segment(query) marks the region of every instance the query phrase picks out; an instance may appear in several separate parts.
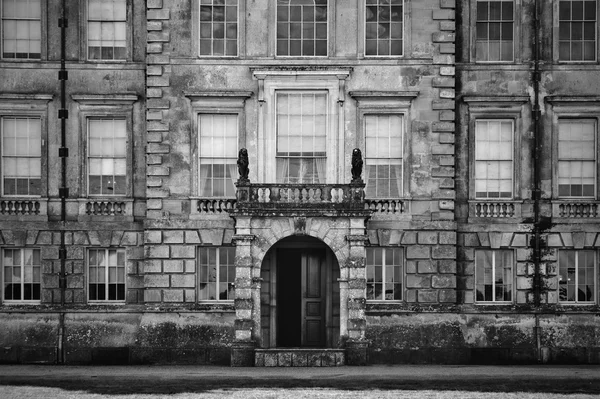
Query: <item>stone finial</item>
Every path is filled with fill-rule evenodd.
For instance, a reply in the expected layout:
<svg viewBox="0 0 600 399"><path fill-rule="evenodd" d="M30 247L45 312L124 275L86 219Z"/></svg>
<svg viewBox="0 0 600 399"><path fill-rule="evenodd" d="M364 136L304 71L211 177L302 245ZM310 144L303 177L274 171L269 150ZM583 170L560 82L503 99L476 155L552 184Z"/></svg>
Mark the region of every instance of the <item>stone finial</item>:
<svg viewBox="0 0 600 399"><path fill-rule="evenodd" d="M249 171L249 166L248 153L246 147L239 150L237 163L238 167L239 176L238 183L249 183L249 177L248 179Z"/></svg>
<svg viewBox="0 0 600 399"><path fill-rule="evenodd" d="M361 150L359 148L355 148L352 153L351 168L352 178L351 183L359 183L359 184L363 183L361 176L362 175L363 163Z"/></svg>

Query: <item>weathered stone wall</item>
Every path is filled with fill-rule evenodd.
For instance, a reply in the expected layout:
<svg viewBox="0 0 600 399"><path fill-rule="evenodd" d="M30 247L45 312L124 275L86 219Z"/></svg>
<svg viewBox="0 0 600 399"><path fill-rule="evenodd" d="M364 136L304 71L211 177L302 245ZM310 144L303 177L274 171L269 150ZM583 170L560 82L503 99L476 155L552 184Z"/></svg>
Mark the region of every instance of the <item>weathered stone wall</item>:
<svg viewBox="0 0 600 399"><path fill-rule="evenodd" d="M215 309L209 313L185 311L174 312L167 310L148 310L141 312L137 309L119 309L94 306L71 311L67 310L57 311L47 307L25 313L0 313L0 322L4 327L0 333L0 363L54 363L58 361L60 317L64 318L64 363L71 364L163 364L169 363L214 364L229 365L230 348L233 337L233 311Z"/></svg>

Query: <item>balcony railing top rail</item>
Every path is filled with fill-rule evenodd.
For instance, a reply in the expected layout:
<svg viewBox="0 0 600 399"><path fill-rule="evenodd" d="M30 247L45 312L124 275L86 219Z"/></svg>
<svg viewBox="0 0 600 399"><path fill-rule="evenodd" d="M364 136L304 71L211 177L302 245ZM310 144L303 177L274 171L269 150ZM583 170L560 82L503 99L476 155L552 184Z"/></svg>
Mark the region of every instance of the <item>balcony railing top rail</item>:
<svg viewBox="0 0 600 399"><path fill-rule="evenodd" d="M300 183L296 184L284 183L265 184L244 182L237 184L237 209L266 208L321 208L359 210L364 209L364 184L357 183L347 184L318 184Z"/></svg>

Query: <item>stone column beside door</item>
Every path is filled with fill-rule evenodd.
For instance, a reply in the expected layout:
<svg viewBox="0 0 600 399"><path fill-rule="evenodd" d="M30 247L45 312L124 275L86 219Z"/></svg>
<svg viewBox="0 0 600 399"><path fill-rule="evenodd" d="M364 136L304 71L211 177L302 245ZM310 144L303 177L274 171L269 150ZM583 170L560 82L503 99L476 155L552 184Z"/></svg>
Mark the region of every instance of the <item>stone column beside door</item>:
<svg viewBox="0 0 600 399"><path fill-rule="evenodd" d="M253 261L251 252L254 235L250 234L250 217L238 217L236 221L236 233L232 238L236 246L235 266L236 270L235 287L235 304L236 318L234 327L235 331L235 340L232 346L231 355L231 366L254 366L254 351L256 344L254 337L256 326L258 325L254 319L254 293L256 284L253 280Z"/></svg>
<svg viewBox="0 0 600 399"><path fill-rule="evenodd" d="M349 256L342 267L346 269L341 271L341 276L347 276L347 324L346 361L348 365L367 365L367 350L368 344L365 339L366 323L365 309L366 307L366 258L365 243L368 239L365 229L365 217L350 218L350 234L346 236L349 246Z"/></svg>

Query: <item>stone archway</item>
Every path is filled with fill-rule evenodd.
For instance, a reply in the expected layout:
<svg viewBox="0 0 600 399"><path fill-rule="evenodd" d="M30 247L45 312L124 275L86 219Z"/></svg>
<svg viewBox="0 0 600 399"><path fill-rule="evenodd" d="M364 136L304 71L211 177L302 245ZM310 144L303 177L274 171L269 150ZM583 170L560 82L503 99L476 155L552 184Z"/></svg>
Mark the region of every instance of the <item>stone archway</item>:
<svg viewBox="0 0 600 399"><path fill-rule="evenodd" d="M331 249L323 242L307 235L296 235L282 239L268 250L261 265L261 318L259 348L340 348L340 268L336 258Z"/></svg>
<svg viewBox="0 0 600 399"><path fill-rule="evenodd" d="M355 342L360 348L358 356L347 353L347 363L361 364L366 361L366 348L362 344L365 333L366 321L364 312L366 279L365 262L365 215L356 215L340 216L334 218L321 216L301 217L278 216L274 217L234 214L236 222L236 233L233 238L236 245L236 283L235 306L236 313L235 330L236 342L232 350L232 366L250 366L254 364L254 350L263 340L261 326L261 288L263 280L261 276L261 267L267 253L278 241L291 236L308 236L320 240L329 247L339 266L339 339L346 342L347 350L354 351Z"/></svg>

